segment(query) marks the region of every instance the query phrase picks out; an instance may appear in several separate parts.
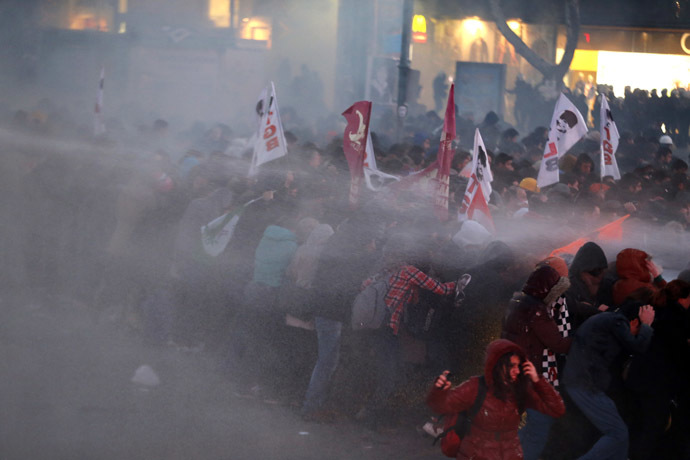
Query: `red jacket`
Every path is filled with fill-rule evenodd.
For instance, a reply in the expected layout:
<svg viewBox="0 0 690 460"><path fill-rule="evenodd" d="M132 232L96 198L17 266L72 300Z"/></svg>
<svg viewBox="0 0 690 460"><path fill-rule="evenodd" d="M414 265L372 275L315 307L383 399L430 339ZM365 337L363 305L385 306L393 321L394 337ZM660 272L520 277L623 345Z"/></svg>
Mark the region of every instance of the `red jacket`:
<svg viewBox="0 0 690 460"><path fill-rule="evenodd" d="M520 347L509 340L500 339L493 342L488 346L485 367L485 377L487 385L487 393L483 405L475 417L469 434L464 437L456 459L491 460L519 460L523 458L522 450L517 434L521 416L518 410L517 402L513 398L503 401L494 396L492 371L499 358L507 353L518 353L524 360L524 353ZM427 403L432 410L440 414L458 413L470 408L477 396L479 377L473 377L456 387L445 391L434 386L427 397ZM562 398L547 381L540 377L539 381L529 386L526 407L537 410L553 417L560 417L566 412Z"/></svg>
<svg viewBox="0 0 690 460"><path fill-rule="evenodd" d="M615 305L621 305L628 295L642 287L646 287L655 292L660 288L664 287L666 283L662 278L654 282L646 265L646 261L649 257L647 253L641 250L630 248L622 250L617 256L616 263L616 271L619 279L615 283L613 287L613 300Z"/></svg>

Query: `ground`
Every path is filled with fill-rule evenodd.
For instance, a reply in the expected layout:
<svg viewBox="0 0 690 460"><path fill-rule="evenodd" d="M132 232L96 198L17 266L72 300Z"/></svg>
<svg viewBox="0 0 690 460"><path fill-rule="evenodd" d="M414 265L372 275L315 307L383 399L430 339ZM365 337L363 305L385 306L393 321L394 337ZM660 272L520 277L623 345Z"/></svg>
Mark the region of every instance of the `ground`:
<svg viewBox="0 0 690 460"><path fill-rule="evenodd" d="M419 429L424 420L400 420L396 427L375 432L347 419L330 425L304 422L299 416L296 408L235 397L233 385L217 368L217 360L209 353L185 353L169 347L144 346L138 336L94 313L92 308L68 298L29 300L4 297L0 306L0 408L0 458L4 460L79 459L175 460L266 459L424 459L443 458L439 446L431 446L431 439L420 434ZM147 387L130 382L136 370L146 363L160 378L159 386Z"/></svg>

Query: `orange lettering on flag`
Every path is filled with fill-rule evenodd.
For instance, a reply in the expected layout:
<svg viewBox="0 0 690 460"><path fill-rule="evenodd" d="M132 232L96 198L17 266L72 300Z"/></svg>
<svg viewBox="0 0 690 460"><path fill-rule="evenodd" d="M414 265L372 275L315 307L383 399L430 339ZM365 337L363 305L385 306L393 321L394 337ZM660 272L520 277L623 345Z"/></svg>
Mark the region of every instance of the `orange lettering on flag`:
<svg viewBox="0 0 690 460"><path fill-rule="evenodd" d="M273 150L273 149L278 147L279 146L279 142L277 137L273 137L266 142L266 147L267 151Z"/></svg>
<svg viewBox="0 0 690 460"><path fill-rule="evenodd" d="M277 129L275 125L271 125L267 127L266 128L264 134L264 139L267 139L271 137L276 133Z"/></svg>

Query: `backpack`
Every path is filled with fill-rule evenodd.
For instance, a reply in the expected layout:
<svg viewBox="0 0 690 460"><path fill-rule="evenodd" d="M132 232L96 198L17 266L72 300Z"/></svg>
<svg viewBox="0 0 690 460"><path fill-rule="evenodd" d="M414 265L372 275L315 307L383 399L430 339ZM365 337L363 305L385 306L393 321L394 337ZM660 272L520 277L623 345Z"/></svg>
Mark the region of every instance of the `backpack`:
<svg viewBox="0 0 690 460"><path fill-rule="evenodd" d="M468 410L455 414L447 414L445 417L444 428L443 432L436 437L433 444L441 440L441 449L444 454L449 457L455 458L459 450L462 440L470 431L473 420L483 403L487 392L487 388L484 376L480 376L478 390L474 403Z"/></svg>
<svg viewBox="0 0 690 460"><path fill-rule="evenodd" d="M390 273L380 273L375 276L372 282L361 291L355 298L352 305L352 310L351 325L353 330L372 329L378 329L384 324L387 317L390 317L390 313L385 301L385 297L390 287Z"/></svg>

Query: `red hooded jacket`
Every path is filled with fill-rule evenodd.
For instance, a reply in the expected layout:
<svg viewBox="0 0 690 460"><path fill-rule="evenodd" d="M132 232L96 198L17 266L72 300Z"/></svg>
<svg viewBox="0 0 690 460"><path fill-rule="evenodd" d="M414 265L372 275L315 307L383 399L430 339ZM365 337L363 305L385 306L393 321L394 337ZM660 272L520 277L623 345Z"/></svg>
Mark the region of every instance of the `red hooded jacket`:
<svg viewBox="0 0 690 460"><path fill-rule="evenodd" d="M494 396L493 370L498 360L505 354L516 353L524 360L525 356L524 352L517 344L505 339L494 340L488 347L484 373L487 385L487 394L482 406L475 417L470 431L462 441L457 459L490 460L519 460L523 458L522 450L517 433L521 417L515 397L509 397L505 402ZM432 410L440 414L449 414L461 412L470 408L476 397L478 391L479 377L473 377L456 387L446 390L433 387L427 397L427 403ZM550 384L540 376L539 381L528 387L526 407L537 410L553 417L560 417L566 412L562 398Z"/></svg>
<svg viewBox="0 0 690 460"><path fill-rule="evenodd" d="M645 251L632 248L623 249L617 256L616 263L616 270L619 280L613 285L613 300L616 305L621 305L628 295L642 287L646 287L655 292L660 288L665 286L666 282L662 279L656 282L652 278L646 263L649 256Z"/></svg>

